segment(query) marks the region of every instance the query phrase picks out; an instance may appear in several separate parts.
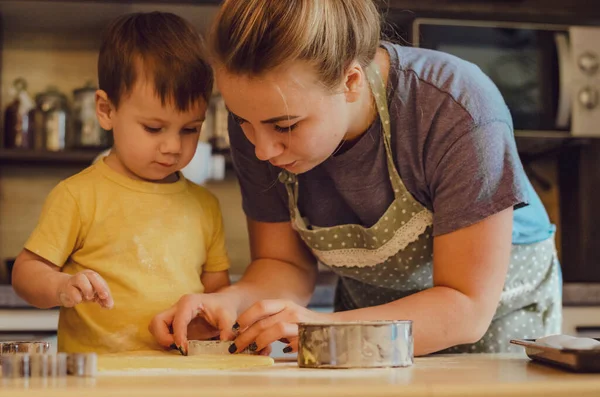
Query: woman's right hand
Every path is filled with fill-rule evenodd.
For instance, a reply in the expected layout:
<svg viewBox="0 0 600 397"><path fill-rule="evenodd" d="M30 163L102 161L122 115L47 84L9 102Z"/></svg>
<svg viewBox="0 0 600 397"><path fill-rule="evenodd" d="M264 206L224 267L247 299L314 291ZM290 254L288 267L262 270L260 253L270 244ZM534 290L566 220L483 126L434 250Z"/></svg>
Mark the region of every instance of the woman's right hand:
<svg viewBox="0 0 600 397"><path fill-rule="evenodd" d="M221 340L232 340L234 336L232 328L236 320L238 303L231 293L211 293L209 294L189 294L182 297L177 303L167 310L155 316L151 322L148 329L160 345L167 347L174 345L187 351L188 332L194 332L194 339L208 339L216 334L220 334Z"/></svg>

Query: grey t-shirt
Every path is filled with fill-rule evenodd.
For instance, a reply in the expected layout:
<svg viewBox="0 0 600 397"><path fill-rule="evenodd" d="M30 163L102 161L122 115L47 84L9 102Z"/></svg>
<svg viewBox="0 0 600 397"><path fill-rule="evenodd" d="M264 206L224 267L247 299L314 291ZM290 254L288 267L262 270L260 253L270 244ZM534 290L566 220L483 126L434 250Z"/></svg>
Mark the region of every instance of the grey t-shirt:
<svg viewBox="0 0 600 397"><path fill-rule="evenodd" d="M400 46L383 41L382 46L389 52L391 64L387 87L395 165L407 189L416 199L433 213L433 235L441 235L468 226L511 206L515 207L513 243L525 243L539 241L551 236L554 230L541 203L525 174L516 149L511 116L501 95L491 80L475 65L442 52ZM394 197L387 170L381 123L378 118L352 147L338 155L331 157L315 168L298 176L299 186L299 209L312 225L323 227L352 223L368 227L374 224L392 202ZM238 124L230 116L229 129L233 160L242 190L244 212L252 219L265 222L281 222L290 220L285 188L277 179L280 169L256 158L253 145L247 140Z"/></svg>

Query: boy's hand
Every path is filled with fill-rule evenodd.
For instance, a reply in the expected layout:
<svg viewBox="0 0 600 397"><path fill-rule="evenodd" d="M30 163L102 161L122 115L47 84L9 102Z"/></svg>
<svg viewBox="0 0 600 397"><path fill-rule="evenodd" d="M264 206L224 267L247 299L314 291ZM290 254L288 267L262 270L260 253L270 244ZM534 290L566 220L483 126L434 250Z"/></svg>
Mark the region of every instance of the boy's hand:
<svg viewBox="0 0 600 397"><path fill-rule="evenodd" d="M58 297L62 306L67 307L72 307L83 302L97 302L101 306L109 309L113 307L114 303L108 286L105 280L95 272L90 270L85 270L67 278L61 285L58 290Z"/></svg>

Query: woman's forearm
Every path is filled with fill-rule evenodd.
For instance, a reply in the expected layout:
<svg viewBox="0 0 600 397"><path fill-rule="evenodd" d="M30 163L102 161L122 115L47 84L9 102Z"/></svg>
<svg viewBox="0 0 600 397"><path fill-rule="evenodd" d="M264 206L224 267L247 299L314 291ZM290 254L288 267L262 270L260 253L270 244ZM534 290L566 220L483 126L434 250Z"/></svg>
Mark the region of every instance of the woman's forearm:
<svg viewBox="0 0 600 397"><path fill-rule="evenodd" d="M238 302L239 311L243 311L258 301L268 299L287 299L303 306L307 305L313 293L317 274L317 267L297 265L273 259L257 259L250 264L241 280L229 287L224 288L221 292L235 294Z"/></svg>
<svg viewBox="0 0 600 397"><path fill-rule="evenodd" d="M439 351L457 345L476 342L483 336L490 323L492 314L482 313L482 309L478 307L475 300L456 290L445 287L434 287L384 305L331 314L333 321L413 320L413 332L415 343L415 355L420 356Z"/></svg>

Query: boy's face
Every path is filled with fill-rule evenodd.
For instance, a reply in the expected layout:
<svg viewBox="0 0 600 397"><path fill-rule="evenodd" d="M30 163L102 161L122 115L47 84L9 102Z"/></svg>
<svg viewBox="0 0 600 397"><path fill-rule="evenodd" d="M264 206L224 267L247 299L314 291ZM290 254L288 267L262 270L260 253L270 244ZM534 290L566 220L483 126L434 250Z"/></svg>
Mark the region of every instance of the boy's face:
<svg viewBox="0 0 600 397"><path fill-rule="evenodd" d="M174 173L185 167L191 160L197 148L201 127L204 120L207 106L202 97L186 111L181 112L168 100L163 107L160 98L156 95L153 83L140 77L129 94L122 97L116 110L103 91L99 90L96 95L97 113L101 125L105 130L113 129L114 143L111 164L119 171L135 179L159 182L171 182L177 179Z"/></svg>

